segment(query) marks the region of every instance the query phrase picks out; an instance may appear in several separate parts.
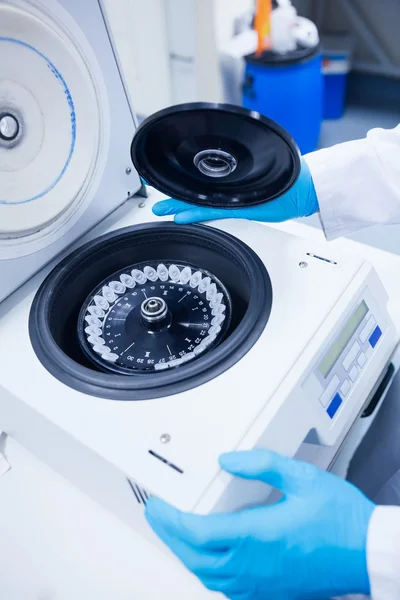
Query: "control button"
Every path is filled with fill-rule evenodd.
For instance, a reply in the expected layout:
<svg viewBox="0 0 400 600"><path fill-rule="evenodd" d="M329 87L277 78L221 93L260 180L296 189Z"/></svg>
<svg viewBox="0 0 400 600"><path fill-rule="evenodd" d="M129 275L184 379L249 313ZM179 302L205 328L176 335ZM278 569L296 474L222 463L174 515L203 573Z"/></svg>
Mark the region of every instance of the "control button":
<svg viewBox="0 0 400 600"><path fill-rule="evenodd" d="M378 325L373 332L370 338L369 337L369 342L373 349L376 346L379 340L382 335L382 332Z"/></svg>
<svg viewBox="0 0 400 600"><path fill-rule="evenodd" d="M355 364L352 369L350 371L349 375L351 379L353 382L357 379L359 372L359 370L357 366Z"/></svg>
<svg viewBox="0 0 400 600"><path fill-rule="evenodd" d="M355 342L348 353L344 360L342 364L346 371L348 371L356 358L361 348L358 342Z"/></svg>
<svg viewBox="0 0 400 600"><path fill-rule="evenodd" d="M325 408L331 400L335 393L340 383L339 377L335 374L332 379L323 393L320 398L320 401L323 407Z"/></svg>
<svg viewBox="0 0 400 600"><path fill-rule="evenodd" d="M366 355L362 352L359 356L357 360L358 364L361 367L359 368L363 368L367 361L367 359Z"/></svg>
<svg viewBox="0 0 400 600"><path fill-rule="evenodd" d="M349 392L351 388L351 386L348 380L345 380L342 385L340 389L340 391L343 397L346 397Z"/></svg>
<svg viewBox="0 0 400 600"><path fill-rule="evenodd" d="M360 341L364 344L369 337L372 332L373 331L376 324L375 317L371 316L368 321L364 328L362 330L359 335Z"/></svg>
<svg viewBox="0 0 400 600"><path fill-rule="evenodd" d="M329 406L327 410L327 413L332 420L342 403L342 400L339 394L336 394Z"/></svg>

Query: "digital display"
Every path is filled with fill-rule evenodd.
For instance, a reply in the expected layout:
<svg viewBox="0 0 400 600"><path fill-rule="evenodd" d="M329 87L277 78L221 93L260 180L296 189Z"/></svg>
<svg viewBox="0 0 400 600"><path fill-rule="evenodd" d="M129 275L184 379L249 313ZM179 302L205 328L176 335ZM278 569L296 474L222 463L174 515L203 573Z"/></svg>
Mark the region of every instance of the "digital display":
<svg viewBox="0 0 400 600"><path fill-rule="evenodd" d="M342 330L340 334L336 339L328 351L327 351L318 367L321 374L326 379L336 362L356 331L359 326L369 311L369 308L364 300L357 308L351 316Z"/></svg>

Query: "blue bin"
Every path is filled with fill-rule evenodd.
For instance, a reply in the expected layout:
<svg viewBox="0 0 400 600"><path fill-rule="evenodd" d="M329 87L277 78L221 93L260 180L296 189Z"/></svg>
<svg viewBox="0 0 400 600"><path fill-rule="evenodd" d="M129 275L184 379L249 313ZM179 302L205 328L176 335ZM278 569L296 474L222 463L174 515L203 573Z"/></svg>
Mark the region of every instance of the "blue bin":
<svg viewBox="0 0 400 600"><path fill-rule="evenodd" d="M343 116L345 109L345 103L347 88L348 74L325 74L325 95L324 114L323 112L324 119L338 119Z"/></svg>
<svg viewBox="0 0 400 600"><path fill-rule="evenodd" d="M299 147L302 155L317 149L323 116L323 103L324 83L322 71L322 56L319 48L313 49L300 49L285 55L278 55L272 52L264 52L260 57L252 55L246 57L245 79L243 86L243 107L256 111L275 121L290 133Z"/></svg>
<svg viewBox="0 0 400 600"><path fill-rule="evenodd" d="M350 71L354 45L353 38L347 34L337 33L322 36L323 56L323 69L325 90L324 97L324 106L323 119L337 119L343 116L345 109L345 104L348 80L348 75Z"/></svg>

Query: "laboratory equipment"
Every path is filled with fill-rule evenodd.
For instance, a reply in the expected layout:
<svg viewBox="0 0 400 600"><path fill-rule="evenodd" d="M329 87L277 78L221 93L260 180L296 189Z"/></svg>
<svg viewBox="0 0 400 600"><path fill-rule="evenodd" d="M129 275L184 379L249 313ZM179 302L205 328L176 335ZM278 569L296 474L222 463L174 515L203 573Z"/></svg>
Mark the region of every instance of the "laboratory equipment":
<svg viewBox="0 0 400 600"><path fill-rule="evenodd" d="M284 54L280 54L268 51L259 56L252 54L245 56L246 64L243 86L243 106L250 110L254 110L277 122L289 132L295 140L303 155L316 149L318 143L322 121L323 99L323 86L322 63L321 55L318 47L298 47L295 51Z"/></svg>
<svg viewBox="0 0 400 600"><path fill-rule="evenodd" d="M344 34L324 35L322 40L323 48L324 99L324 119L337 119L343 116L345 108L348 78L350 72L354 45L351 37Z"/></svg>
<svg viewBox="0 0 400 600"><path fill-rule="evenodd" d="M279 2L276 2L276 6L272 12L271 17L271 44L269 49L279 54L284 54L295 51L297 48L297 42L294 34L296 26L297 12L290 0L283 0Z"/></svg>
<svg viewBox="0 0 400 600"><path fill-rule="evenodd" d="M298 46L305 47L317 47L319 43L319 34L318 29L314 22L304 17L299 16L296 9L292 4L291 0L275 0L274 5L274 9L271 15L271 43L269 48L265 48L265 50L272 50L277 53L282 54L295 51Z"/></svg>
<svg viewBox="0 0 400 600"><path fill-rule="evenodd" d="M105 12L97 0L89 0L84 7L76 0L70 2L14 0L0 2L0 50L7 59L0 64L0 282L0 301L77 238L120 205L142 185L131 166L129 149L134 129L134 118L127 99L124 83L114 52Z"/></svg>
<svg viewBox="0 0 400 600"><path fill-rule="evenodd" d="M33 348L43 365L61 381L81 392L118 400L141 400L172 394L195 387L221 374L245 355L259 337L267 321L272 301L271 283L262 262L251 250L234 238L203 226L179 228L172 223L150 224L119 230L96 240L67 257L46 279L35 298L30 315L29 329ZM253 287L259 291L257 295L250 294ZM66 290L62 295L56 290Z"/></svg>
<svg viewBox="0 0 400 600"><path fill-rule="evenodd" d="M115 247L115 255L131 264L129 243L140 237L140 230L133 228L96 239L68 258L49 277L31 310L32 302L44 274L39 274L22 291L5 302L0 323L2 364L0 414L1 426L38 457L144 535L149 535L143 517L143 505L148 494L157 494L181 508L203 512L236 508L265 498L265 487L228 479L218 471L217 457L223 450L266 446L293 456L305 439L324 444L334 444L350 427L363 408L367 398L391 356L395 343L395 333L386 311L386 295L373 269L361 260L350 258L310 243L257 224L229 221L205 230L223 241L227 233L251 247L265 266L272 284L269 291L261 269L257 285L236 281L251 302L272 303L270 315L256 311L258 340L248 322L255 312L246 311L232 334L197 358L163 371L129 376L104 372L93 364L80 364L67 345L74 343L73 325L77 309L72 280L83 264L86 268L79 277L98 278L97 266L92 257ZM145 226L157 240L167 235L170 240L188 234L177 225ZM230 280L228 266L238 258L229 254L219 277L228 289L236 283L235 275ZM103 271L115 272L115 267L104 259ZM253 339L238 344L238 336L244 332ZM129 214L113 225L119 227L129 222ZM193 235L201 237L202 227L192 227ZM170 258L176 259L179 243L169 253ZM27 328L31 312L31 340ZM117 246L124 235L125 247ZM23 364L25 377L18 375ZM243 306L243 297L235 303ZM148 258L153 253L147 245Z"/></svg>
<svg viewBox="0 0 400 600"><path fill-rule="evenodd" d="M143 508L149 495L156 494L185 510L204 512L235 509L266 500L269 492L263 485L230 479L218 469L218 455L227 450L266 447L294 456L303 442L333 446L349 431L391 358L396 342L395 330L386 309L387 295L374 270L364 261L253 222L224 220L211 226L181 226L164 222L132 225L132 212L121 206L110 223L86 236L85 243L39 274L2 304L0 358L3 369L0 381L0 423L22 445L140 533L157 544L143 517ZM170 108L147 119L137 131L130 152L140 174L162 190L171 185L185 199L192 199L200 191L198 203L212 203L214 196L221 205L230 208L232 198L255 204L261 199L250 191L266 174L261 162L253 161L256 148L271 158L276 147L281 185L290 188L298 177L300 162L297 147L276 125L256 114L225 106L196 104ZM265 188L264 202L276 194L276 180ZM23 364L25 377L17 376Z"/></svg>
<svg viewBox="0 0 400 600"><path fill-rule="evenodd" d="M270 35L271 33L271 20L272 4L271 0L257 0L256 11L254 22L254 28L257 32L257 36L258 40L257 45L257 54L260 55L265 50L270 49L271 45Z"/></svg>
<svg viewBox="0 0 400 600"><path fill-rule="evenodd" d="M112 276L91 293L83 305L79 316L78 335L81 348L92 362L97 363L101 368L127 374L139 371L149 372L171 368L193 360L204 351L216 345L224 338L231 323L231 297L224 285L213 274L190 264L166 264L148 261L145 266L138 264ZM134 348L128 353L125 348Z"/></svg>
<svg viewBox="0 0 400 600"><path fill-rule="evenodd" d="M257 50L244 56L246 63L243 86L242 104L247 108L261 113L279 123L292 135L303 154L313 151L317 147L322 119L323 97L323 82L318 30L312 22L298 15L290 0L280 0L271 13L270 47L261 52Z"/></svg>
<svg viewBox="0 0 400 600"><path fill-rule="evenodd" d="M297 56L279 55L265 53L260 57L252 55L246 57L246 67L243 88L243 106L249 109L254 110L274 120L287 130L292 135L303 154L314 151L318 143L322 121L323 87L321 56L315 49L304 49L298 52Z"/></svg>
<svg viewBox="0 0 400 600"><path fill-rule="evenodd" d="M133 162L145 180L167 195L199 205L218 208L236 208L253 206L273 199L289 190L299 177L301 164L299 150L290 135L276 123L256 113L251 113L241 107L206 103L188 103L168 108L153 115L142 123L134 138L131 151Z"/></svg>
<svg viewBox="0 0 400 600"><path fill-rule="evenodd" d="M297 16L295 25L295 29L294 33L297 43L305 47L314 47L318 46L320 40L319 35L318 29L314 22L304 17Z"/></svg>

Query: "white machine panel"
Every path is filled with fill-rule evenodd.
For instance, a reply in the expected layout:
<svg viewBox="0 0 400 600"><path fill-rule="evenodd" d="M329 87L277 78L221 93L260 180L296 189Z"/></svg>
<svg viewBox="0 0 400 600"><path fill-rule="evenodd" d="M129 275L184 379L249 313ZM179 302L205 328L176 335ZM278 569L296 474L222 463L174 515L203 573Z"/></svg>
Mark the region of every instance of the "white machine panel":
<svg viewBox="0 0 400 600"><path fill-rule="evenodd" d="M373 297L370 291L366 288L351 314L339 332L334 334L332 341L321 353L321 358L308 377L303 385L305 392L316 397L329 418L333 421L356 388L358 379L364 369L368 368L371 359L379 349L379 343L389 327L387 321Z"/></svg>
<svg viewBox="0 0 400 600"><path fill-rule="evenodd" d="M59 2L55 1L0 0L0 51L7 59L0 63L0 301L67 246L111 212L140 188L140 181L131 164L130 148L135 126L114 52L104 13L98 0Z"/></svg>

